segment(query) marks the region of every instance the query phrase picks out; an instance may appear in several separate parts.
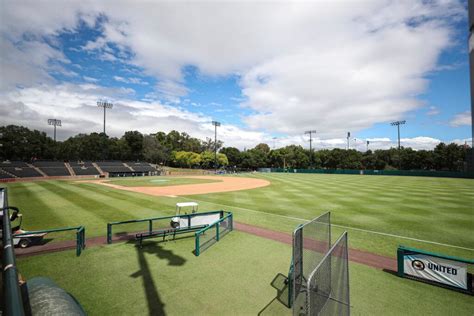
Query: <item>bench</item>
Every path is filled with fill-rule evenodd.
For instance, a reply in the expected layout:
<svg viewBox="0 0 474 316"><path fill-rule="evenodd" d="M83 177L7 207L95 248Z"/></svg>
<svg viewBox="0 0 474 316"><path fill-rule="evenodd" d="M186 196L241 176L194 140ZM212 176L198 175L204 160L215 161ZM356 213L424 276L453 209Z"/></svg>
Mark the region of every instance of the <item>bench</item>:
<svg viewBox="0 0 474 316"><path fill-rule="evenodd" d="M208 226L209 225L199 225L197 226L186 227L180 228L173 228L151 231L152 232L137 233L135 236L136 240L139 241L139 245L141 249L142 247L142 243L144 239L147 239L154 238L162 236L163 237L163 241L165 241L166 236L170 236L172 235L174 240L177 234L181 234L191 232L198 231Z"/></svg>

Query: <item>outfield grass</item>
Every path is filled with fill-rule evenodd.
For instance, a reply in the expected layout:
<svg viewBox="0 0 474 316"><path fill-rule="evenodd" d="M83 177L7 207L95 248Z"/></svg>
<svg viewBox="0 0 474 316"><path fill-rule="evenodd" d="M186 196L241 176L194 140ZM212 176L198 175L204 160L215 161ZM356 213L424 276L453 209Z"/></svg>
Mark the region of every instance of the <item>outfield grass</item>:
<svg viewBox="0 0 474 316"><path fill-rule="evenodd" d="M333 224L344 226L335 230L349 230L351 247L389 256L395 257L396 247L400 244L467 258L474 258L474 235L472 231L474 224L474 181L470 179L426 178L387 176L329 175L285 174L248 174L244 176L264 178L271 181L271 186L250 190L172 198L168 197L155 197L137 193L122 191L99 185L66 181L46 181L13 183L8 185L11 204L19 206L24 214L24 228L37 229L85 224L88 236L105 236L107 222L174 214L175 202L192 201L200 202L200 211L221 209L232 210L235 215L235 220L290 233L299 223L312 218L328 210L332 212ZM353 228L378 232L461 247L453 247L351 229Z"/></svg>
<svg viewBox="0 0 474 316"><path fill-rule="evenodd" d="M151 241L146 242L143 249L136 248L133 243L120 243L86 249L81 257L76 258L73 251L62 252L33 257L20 258L18 262L20 271L24 277L29 278L39 275L48 276L75 296L90 315L143 315L147 314L188 315L257 315L288 315L292 313L276 297L286 298L283 280L286 275L291 251L290 246L239 232L233 232L196 258L192 253L194 238L188 238L162 243ZM357 264L350 264L351 311L353 315L449 315L469 315L472 310L473 297L444 289L397 277L392 274ZM278 289L271 286L272 280L276 280Z"/></svg>
<svg viewBox="0 0 474 316"><path fill-rule="evenodd" d="M125 178L119 178L111 179L107 182L118 185L130 187L140 187L147 186L145 187L166 186L170 186L192 184L199 184L206 183L219 182L219 180L200 179L192 178L166 177L164 176L156 176L152 177L147 177Z"/></svg>
<svg viewBox="0 0 474 316"><path fill-rule="evenodd" d="M350 247L393 257L399 244L471 259L474 257L474 181L469 179L425 178L385 176L280 174L247 174L242 176L263 178L272 182L270 186L259 189L182 197L158 197L118 190L100 185L70 181L47 181L8 183L10 204L22 208L25 229L40 229L65 226L86 225L87 237L106 235L106 222L172 215L177 202L199 201L201 211L223 209L234 212L234 220L289 233L299 224L328 210L332 211L332 217L333 227L334 238L344 230L348 230ZM269 284L278 273L286 274L290 257L289 246L235 232L197 258L192 255L192 238L153 246L142 255L129 243L87 249L80 258L75 258L72 252L52 254L20 259L21 272L28 277L40 274L50 276L77 296L91 314L142 314L160 307L170 314L228 314L238 310L245 314L255 314L266 306L265 312L271 315L288 312L274 299L277 292ZM354 314L445 314L468 315L473 303L472 297L421 283L395 277L391 274L361 265L351 264L351 293ZM164 308L146 302L157 295ZM129 226L130 230L146 229L146 222L142 226ZM149 271L145 273L146 283L141 276L145 267Z"/></svg>

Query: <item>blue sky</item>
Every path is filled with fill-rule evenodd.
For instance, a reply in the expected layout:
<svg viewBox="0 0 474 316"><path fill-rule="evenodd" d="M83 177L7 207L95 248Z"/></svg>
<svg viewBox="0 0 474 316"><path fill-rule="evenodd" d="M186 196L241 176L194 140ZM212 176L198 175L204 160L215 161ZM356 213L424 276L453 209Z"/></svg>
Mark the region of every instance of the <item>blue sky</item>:
<svg viewBox="0 0 474 316"><path fill-rule="evenodd" d="M396 143L396 129L388 124L395 120L407 120L402 129L402 143L415 149L432 148L441 141L471 142L466 1L425 1L395 2L378 0L349 4L336 1L305 3L160 3L120 1L113 6L105 2L37 2L30 1L2 2L0 55L2 68L1 103L2 124L17 124L50 132L46 119L54 117L64 121L58 139L64 139L77 133L102 131L101 112L94 103L103 98L114 103L114 108L109 111L107 131L112 136L119 136L128 130L138 130L144 133L177 129L203 139L213 136L212 120L223 122L219 134L225 145L250 148L261 142L273 144L272 137L278 137L276 145L300 144L309 147L304 130L317 129L315 148L345 147L345 133L351 130L353 146L363 151L365 141L370 140L373 148L388 148Z"/></svg>

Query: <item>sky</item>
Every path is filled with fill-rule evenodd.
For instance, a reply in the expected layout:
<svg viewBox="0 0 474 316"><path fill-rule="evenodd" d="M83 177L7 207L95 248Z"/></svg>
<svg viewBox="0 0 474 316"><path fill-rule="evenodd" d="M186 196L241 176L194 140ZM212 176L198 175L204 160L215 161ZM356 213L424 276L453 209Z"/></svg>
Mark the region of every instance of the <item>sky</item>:
<svg viewBox="0 0 474 316"><path fill-rule="evenodd" d="M149 1L46 1L0 0L0 125L14 124L44 131L52 136L53 128L46 123L49 118L61 119L62 123L57 132L58 141L79 133L101 132L103 128L103 110L97 107L97 101L113 102L113 108L107 111L106 131L109 136L120 137L125 131L137 130L145 134L175 130L203 139L214 136L213 120L223 123L218 129L218 138L227 146L250 149L262 141L276 148L292 144L309 147L309 139L305 131L316 130L312 145L317 149L347 146L347 132L351 132L350 147L365 151L368 140L370 149L389 148L397 144L397 129L389 123L399 120L407 121L401 128L401 145L418 149L432 149L440 142L472 143L469 84L467 1L451 0L409 0L403 1L377 0L281 2L261 1L181 1L171 2Z"/></svg>

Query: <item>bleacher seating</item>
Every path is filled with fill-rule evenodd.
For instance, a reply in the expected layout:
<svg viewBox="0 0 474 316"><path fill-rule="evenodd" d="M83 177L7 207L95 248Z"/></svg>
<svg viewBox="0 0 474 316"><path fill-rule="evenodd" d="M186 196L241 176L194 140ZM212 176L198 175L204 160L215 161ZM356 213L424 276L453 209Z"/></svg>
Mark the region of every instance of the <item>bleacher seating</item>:
<svg viewBox="0 0 474 316"><path fill-rule="evenodd" d="M92 162L88 161L74 161L69 163L75 174L79 176L84 175L100 175L99 171L94 167Z"/></svg>
<svg viewBox="0 0 474 316"><path fill-rule="evenodd" d="M28 167L27 163L26 163L22 161L4 161L0 162L0 168L7 167Z"/></svg>
<svg viewBox="0 0 474 316"><path fill-rule="evenodd" d="M64 163L65 162L57 161L36 161L32 164L36 167L40 169L47 175L50 176L69 176L71 175L67 169Z"/></svg>
<svg viewBox="0 0 474 316"><path fill-rule="evenodd" d="M131 167L135 172L156 172L157 170L148 163L144 162L127 162L127 165Z"/></svg>
<svg viewBox="0 0 474 316"><path fill-rule="evenodd" d="M121 162L113 161L104 161L102 162L97 162L97 164L104 172L115 173L132 173L132 171Z"/></svg>
<svg viewBox="0 0 474 316"><path fill-rule="evenodd" d="M71 176L71 175L67 169L66 167L42 167L41 169L46 175L51 176Z"/></svg>
<svg viewBox="0 0 474 316"><path fill-rule="evenodd" d="M33 168L29 167L6 167L2 166L2 169L8 172L9 173L21 178L32 177L43 177L42 175Z"/></svg>
<svg viewBox="0 0 474 316"><path fill-rule="evenodd" d="M30 163L19 161L0 161L0 179L38 177L43 177L43 173L48 176L71 176L68 168L64 162L60 161L35 161ZM132 162L112 161L101 161L96 164L111 177L124 176L139 176L154 175L158 173L158 170L147 162ZM73 161L68 163L77 176L90 175L100 175L99 170L95 167L93 162L89 161Z"/></svg>
<svg viewBox="0 0 474 316"><path fill-rule="evenodd" d="M14 178L14 177L4 172L0 169L0 179L9 179Z"/></svg>

